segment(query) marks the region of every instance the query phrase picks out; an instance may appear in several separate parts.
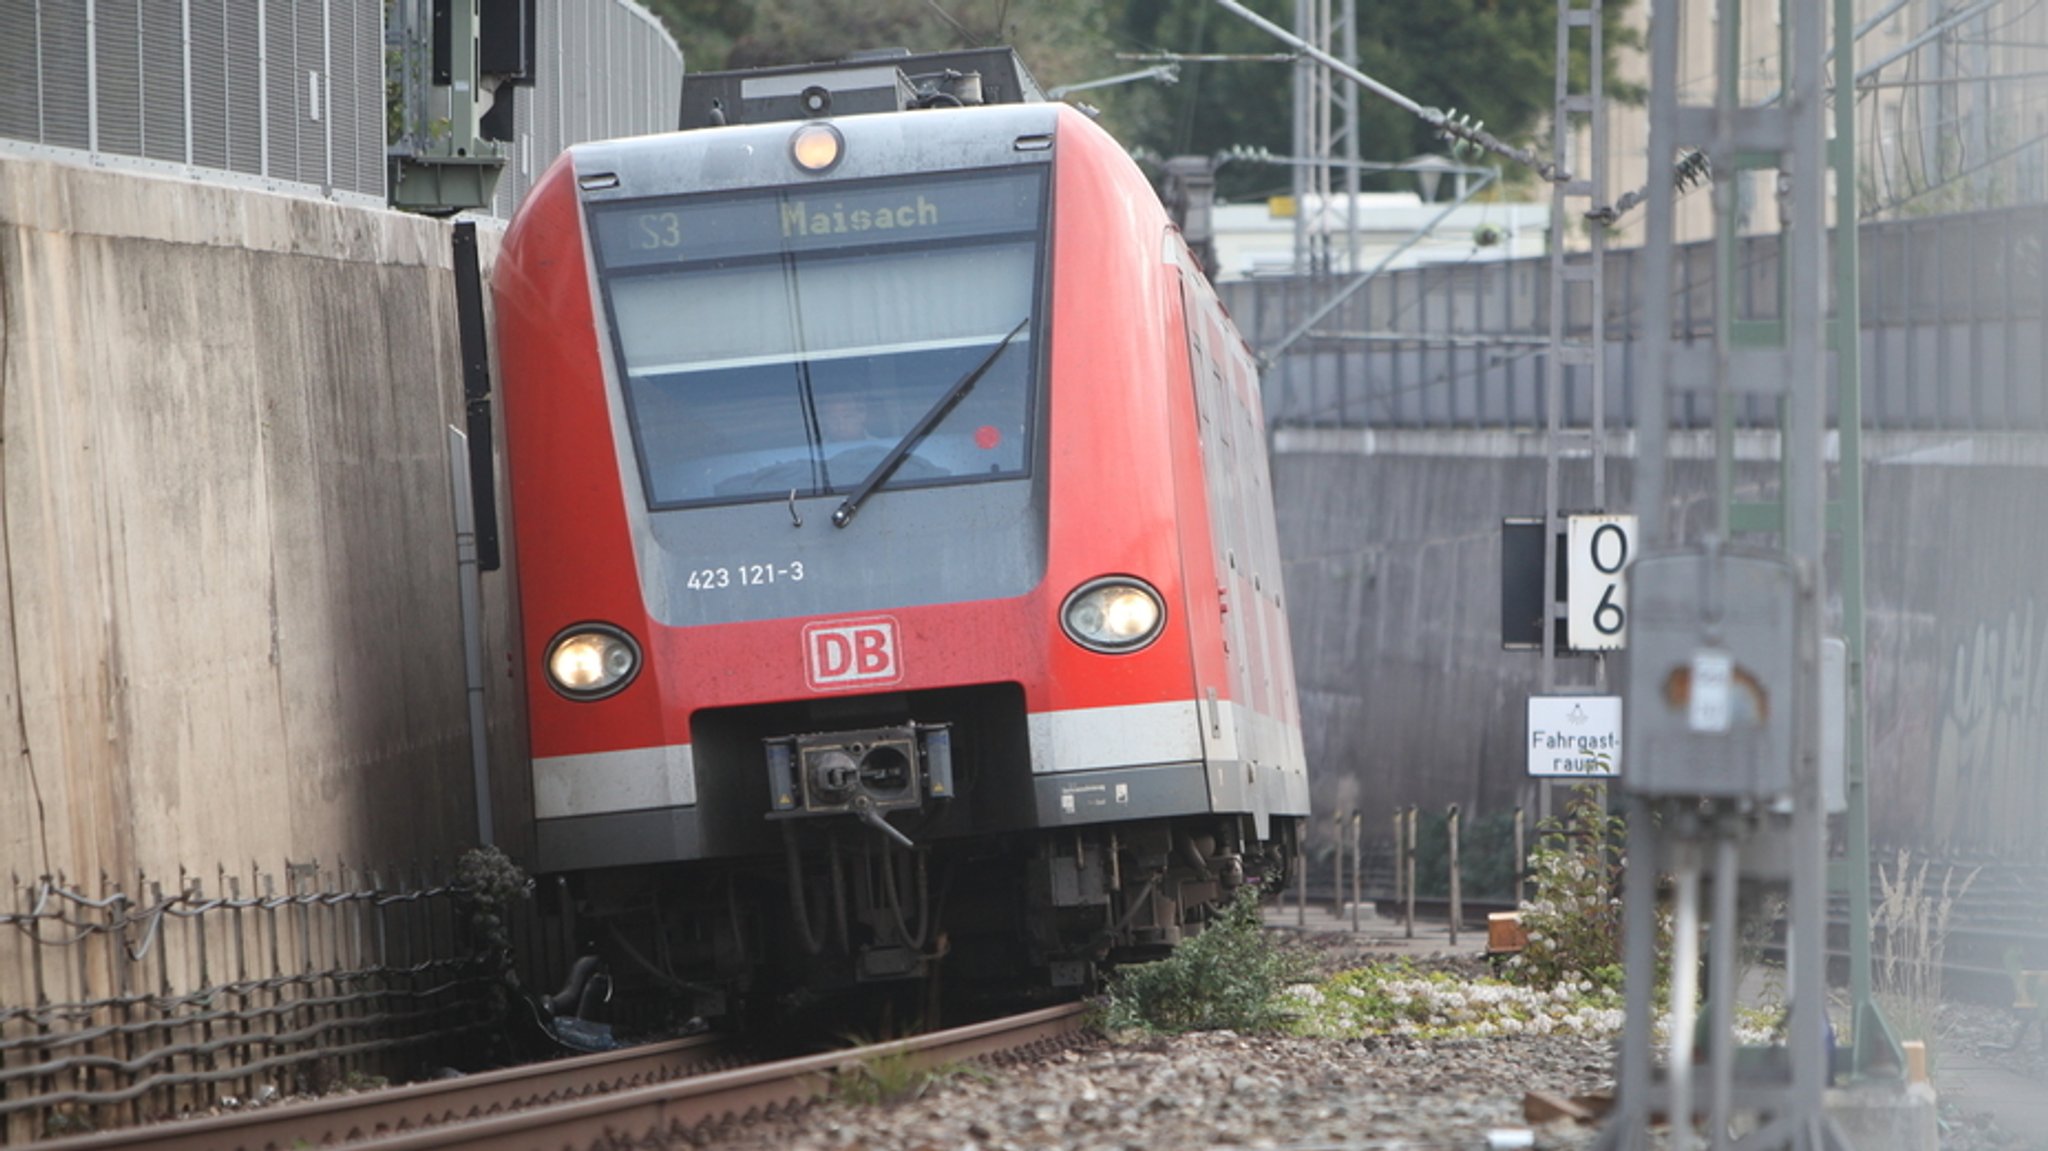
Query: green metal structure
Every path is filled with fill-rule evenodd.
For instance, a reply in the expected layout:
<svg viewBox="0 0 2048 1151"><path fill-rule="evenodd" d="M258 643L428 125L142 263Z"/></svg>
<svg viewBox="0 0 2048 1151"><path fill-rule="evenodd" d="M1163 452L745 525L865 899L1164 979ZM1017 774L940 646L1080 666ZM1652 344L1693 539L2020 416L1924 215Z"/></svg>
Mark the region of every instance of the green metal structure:
<svg viewBox="0 0 2048 1151"><path fill-rule="evenodd" d="M432 12L409 0L391 5L388 12L387 82L393 95L394 138L387 149L389 203L396 208L434 216L490 206L506 160L500 145L483 136L479 121L489 102L479 56L481 17L478 0L435 0Z"/></svg>
<svg viewBox="0 0 2048 1151"><path fill-rule="evenodd" d="M1835 496L1826 509L1826 530L1837 539L1841 637L1846 649L1844 757L1846 811L1842 814L1844 850L1828 867L1829 892L1847 896L1850 991L1853 1011L1851 1068L1860 1078L1897 1078L1903 1075L1903 1053L1872 992L1871 904L1865 690L1865 605L1859 224L1855 101L1853 83L1856 40L1855 0L1833 0L1833 137L1828 146L1827 165L1834 178L1833 313L1828 326L1828 346L1835 354L1837 473ZM1731 207L1720 227L1717 260L1722 305L1718 313L1729 325L1730 342L1737 347L1779 347L1784 341L1784 318L1740 319L1735 315L1735 217ZM1732 410L1722 409L1716 472L1733 532L1782 532L1785 519L1783 499L1771 501L1736 502L1733 494ZM1724 84L1739 75L1740 27L1730 20L1717 46L1717 67ZM1774 166L1776 157L1741 157L1738 162L1750 169ZM1781 261L1779 271L1781 290L1787 270Z"/></svg>

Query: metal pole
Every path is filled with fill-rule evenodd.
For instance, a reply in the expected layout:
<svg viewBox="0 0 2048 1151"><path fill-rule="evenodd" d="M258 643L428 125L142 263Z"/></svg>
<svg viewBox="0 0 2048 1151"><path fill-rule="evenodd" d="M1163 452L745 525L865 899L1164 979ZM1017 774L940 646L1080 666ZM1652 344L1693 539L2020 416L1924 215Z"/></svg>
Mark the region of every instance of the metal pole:
<svg viewBox="0 0 2048 1151"><path fill-rule="evenodd" d="M1859 194L1856 177L1857 121L1854 92L1838 81L1835 92L1832 166L1835 182L1835 320L1839 499L1841 623L1847 658L1844 744L1847 810L1844 820L1845 851L1842 863L1848 889L1851 994L1855 1069L1861 1075L1877 1070L1889 1059L1895 1069L1902 1058L1871 991L1869 805L1864 677L1866 640L1863 527L1864 511L1862 449ZM1865 29L1852 27L1856 0L1834 0L1836 75L1854 74L1855 43Z"/></svg>
<svg viewBox="0 0 2048 1151"><path fill-rule="evenodd" d="M1297 848L1297 859L1298 865L1296 869L1297 887L1297 928L1306 927L1307 879L1306 853L1305 844Z"/></svg>
<svg viewBox="0 0 2048 1151"><path fill-rule="evenodd" d="M1664 512L1669 407L1667 391L1673 367L1671 284L1672 280L1675 174L1667 163L1651 163L1646 191L1642 302L1642 371L1638 371L1636 509L1643 550L1667 543ZM1649 801L1631 795L1627 812L1627 859L1634 863L1624 900L1625 1011L1621 1053L1617 1062L1618 1108L1601 1140L1602 1148L1630 1151L1647 1146L1652 1110L1652 979L1637 973L1654 973L1656 910L1654 866L1659 842ZM1685 6L1682 0L1664 0L1650 19L1650 156L1676 154L1679 86L1679 34Z"/></svg>
<svg viewBox="0 0 2048 1151"><path fill-rule="evenodd" d="M1415 913L1417 808L1411 804L1406 811L1405 919L1405 938L1414 938Z"/></svg>
<svg viewBox="0 0 2048 1151"><path fill-rule="evenodd" d="M1358 89L1348 83L1341 86L1337 104L1343 120L1344 185L1346 198L1346 256L1343 267L1346 274L1354 274L1358 271L1359 249L1360 140L1358 117ZM1355 66L1358 57L1357 42L1357 0L1342 0L1342 27L1340 49L1343 60Z"/></svg>
<svg viewBox="0 0 2048 1151"><path fill-rule="evenodd" d="M1605 194L1606 144L1601 0L1581 6L1573 0L1556 0L1552 155L1565 156L1575 131L1583 124L1589 133L1590 161L1574 165L1591 177L1566 179L1552 184L1549 238L1549 351L1545 365L1543 601L1539 688L1546 695L1560 690L1556 617L1561 589L1558 584L1558 537L1565 527L1561 502L1561 455L1565 447L1566 391L1573 374L1590 389L1590 426L1587 432L1592 462L1592 510L1605 512L1605 377L1604 226L1589 228L1589 251L1576 257L1569 253L1571 219L1587 219ZM1574 92L1571 80L1574 30L1583 31L1589 56L1587 90ZM1571 330L1571 305L1576 285L1583 285L1589 308L1587 335L1580 337ZM1546 780L1535 783L1539 819L1550 817L1553 801L1551 782ZM1595 661L1590 689L1599 690L1605 683L1604 661Z"/></svg>
<svg viewBox="0 0 2048 1151"><path fill-rule="evenodd" d="M1736 838L1725 828L1716 840L1709 943L1709 1042L1720 1045L1733 1044L1734 1003L1738 993L1736 961L1737 937L1739 932L1737 896L1739 869ZM1713 1151L1723 1151L1728 1145L1727 1136L1733 1097L1733 1060L1719 1057L1718 1050L1712 1064L1709 1091L1709 1128Z"/></svg>
<svg viewBox="0 0 2048 1151"><path fill-rule="evenodd" d="M1526 834L1526 815L1524 807L1518 805L1513 814L1514 854L1514 899L1518 908L1523 902L1527 867L1527 859L1525 838Z"/></svg>
<svg viewBox="0 0 2048 1151"><path fill-rule="evenodd" d="M1360 929L1360 907L1362 900L1362 812L1354 810L1352 818L1351 832L1352 838L1352 931L1355 935Z"/></svg>
<svg viewBox="0 0 2048 1151"><path fill-rule="evenodd" d="M1792 1053L1795 1106L1824 1120L1822 1105L1828 1064L1826 1006L1826 826L1821 804L1817 755L1819 728L1819 630L1825 615L1825 503L1823 398L1825 390L1825 134L1821 61L1825 46L1823 9L1813 3L1788 3L1781 17L1787 29L1788 109L1791 121L1789 218L1780 252L1790 271L1785 314L1790 358L1786 432L1783 440L1787 466L1784 548L1803 575L1798 651L1804 689L1795 696L1799 754L1795 760L1792 877L1793 938L1799 942L1798 966L1791 972L1793 1002L1787 1041Z"/></svg>
<svg viewBox="0 0 2048 1151"><path fill-rule="evenodd" d="M478 843L483 846L494 845L494 826L490 780L480 616L480 597L476 537L471 496L467 435L450 425L448 435L457 559L459 602L464 641L464 659Z"/></svg>
<svg viewBox="0 0 2048 1151"><path fill-rule="evenodd" d="M1331 915L1333 919L1341 917L1344 892L1346 845L1345 833L1347 821L1345 813L1339 812L1334 815L1333 840L1335 848Z"/></svg>
<svg viewBox="0 0 2048 1151"><path fill-rule="evenodd" d="M1309 927L1309 847L1294 843L1294 927L1303 929Z"/></svg>
<svg viewBox="0 0 2048 1151"><path fill-rule="evenodd" d="M1699 932L1698 903L1701 874L1690 844L1684 844L1675 867L1671 980L1671 1017L1666 1064L1671 1086L1670 1125L1670 1151L1690 1151L1694 1126L1692 1099L1693 1042L1696 1018Z"/></svg>
<svg viewBox="0 0 2048 1151"><path fill-rule="evenodd" d="M1461 881L1459 862L1459 834L1460 814L1458 805L1452 804L1449 808L1447 819L1449 888L1448 938L1451 948L1457 947L1460 922L1462 916Z"/></svg>
<svg viewBox="0 0 2048 1151"><path fill-rule="evenodd" d="M1405 847L1405 814L1398 806L1393 812L1393 860L1394 870L1391 897L1396 906L1400 905L1405 889L1405 873L1404 869Z"/></svg>
<svg viewBox="0 0 2048 1151"><path fill-rule="evenodd" d="M1310 157L1311 151L1308 116L1312 97L1315 62L1305 55L1295 61L1293 81L1293 117L1291 150L1295 156ZM1296 276L1305 276L1311 268L1308 203L1313 174L1305 166L1297 166L1291 170L1291 189L1294 199L1294 250L1293 271ZM1294 0L1294 26L1305 37L1312 34L1312 0Z"/></svg>
<svg viewBox="0 0 2048 1151"><path fill-rule="evenodd" d="M1643 262L1643 358L1648 370L1638 374L1638 454L1636 477L1638 523L1643 542L1639 552L1668 543L1664 514L1669 408L1668 389L1673 370L1672 305L1669 290L1672 280L1675 175L1666 164L1651 164L1647 196ZM1677 113L1679 5L1651 20L1650 37L1651 56L1650 147L1652 156L1676 152Z"/></svg>

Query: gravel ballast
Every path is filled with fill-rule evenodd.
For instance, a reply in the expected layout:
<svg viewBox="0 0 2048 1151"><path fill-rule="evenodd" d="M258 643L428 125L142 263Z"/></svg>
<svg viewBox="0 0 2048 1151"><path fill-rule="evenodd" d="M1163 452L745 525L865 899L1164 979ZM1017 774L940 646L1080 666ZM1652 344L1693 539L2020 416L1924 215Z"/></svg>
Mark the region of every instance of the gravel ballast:
<svg viewBox="0 0 2048 1151"><path fill-rule="evenodd" d="M1213 1031L1174 1036L1091 1038L1037 1062L994 1070L964 1069L927 1083L911 1098L891 1103L825 1102L798 1115L728 1129L716 1145L750 1151L842 1151L853 1148L916 1151L1216 1151L1248 1149L1537 1147L1576 1151L1592 1146L1597 1130L1561 1121L1532 1128L1523 1119L1523 1099L1531 1090L1566 1097L1612 1087L1614 1048L1604 1040L1562 1034L1450 1039L1303 1039ZM1983 1115L1943 1106L1941 1151L2048 1151L2048 1132L2006 1132ZM1942 1044L1951 1050L1996 1053L2012 1032L2003 1012L1960 1005L1944 1010ZM1290 944L1311 951L1316 971L1328 973L1378 960L1326 935ZM2048 1059L2017 1053L1999 1063L2048 1087ZM1438 957L1417 965L1479 977L1484 963Z"/></svg>

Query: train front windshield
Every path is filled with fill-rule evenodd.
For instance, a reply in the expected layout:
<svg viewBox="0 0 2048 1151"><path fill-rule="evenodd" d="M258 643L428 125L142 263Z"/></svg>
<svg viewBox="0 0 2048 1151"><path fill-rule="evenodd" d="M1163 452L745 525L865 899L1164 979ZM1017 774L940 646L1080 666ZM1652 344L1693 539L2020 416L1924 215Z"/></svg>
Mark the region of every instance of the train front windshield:
<svg viewBox="0 0 2048 1151"><path fill-rule="evenodd" d="M810 184L757 192L632 201L593 207L591 226L614 347L649 505L660 508L849 493L928 416L934 421L888 478L889 489L1025 477L1031 467L1045 225L1045 174L1036 170L929 174L912 179Z"/></svg>

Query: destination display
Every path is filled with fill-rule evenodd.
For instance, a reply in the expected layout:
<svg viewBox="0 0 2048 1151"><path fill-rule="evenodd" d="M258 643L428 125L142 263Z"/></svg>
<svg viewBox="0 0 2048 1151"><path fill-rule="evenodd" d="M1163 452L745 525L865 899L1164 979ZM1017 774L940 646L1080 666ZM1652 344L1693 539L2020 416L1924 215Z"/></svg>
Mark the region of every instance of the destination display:
<svg viewBox="0 0 2048 1151"><path fill-rule="evenodd" d="M734 257L816 251L905 242L920 243L1039 230L1043 217L1044 171L1033 169L857 183L813 183L742 197L698 197L628 202L594 207L592 225L603 266L609 270L665 266Z"/></svg>

